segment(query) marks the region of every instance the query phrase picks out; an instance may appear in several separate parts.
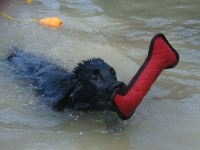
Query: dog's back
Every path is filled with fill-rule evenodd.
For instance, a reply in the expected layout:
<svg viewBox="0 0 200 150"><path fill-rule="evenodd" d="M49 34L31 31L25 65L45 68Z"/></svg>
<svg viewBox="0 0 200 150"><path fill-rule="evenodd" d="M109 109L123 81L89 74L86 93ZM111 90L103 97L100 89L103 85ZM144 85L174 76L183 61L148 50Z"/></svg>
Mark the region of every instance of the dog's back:
<svg viewBox="0 0 200 150"><path fill-rule="evenodd" d="M15 49L13 53L5 60L5 62L11 71L14 72L16 76L23 79L28 81L30 83L35 87L37 92L44 97L44 99L47 103L53 107L59 100L64 99L68 99L65 97L70 90L70 88L73 88L73 74L66 72L65 70L58 66L49 62L43 58L33 54L22 52L24 51L17 50Z"/></svg>

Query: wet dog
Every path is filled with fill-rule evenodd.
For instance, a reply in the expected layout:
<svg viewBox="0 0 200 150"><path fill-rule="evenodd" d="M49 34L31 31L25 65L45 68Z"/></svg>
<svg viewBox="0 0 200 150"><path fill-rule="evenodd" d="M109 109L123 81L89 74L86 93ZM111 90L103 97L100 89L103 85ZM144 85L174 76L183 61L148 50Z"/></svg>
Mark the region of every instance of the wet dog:
<svg viewBox="0 0 200 150"><path fill-rule="evenodd" d="M112 99L112 95L125 86L124 82L117 81L115 70L100 58L95 58L88 60L80 62L74 69L72 73L68 72L64 69L55 64L51 63L43 58L32 54L23 52L23 51L16 50L4 61L13 73L19 78L24 79L33 85L38 93L43 97L43 101L53 109L57 111L62 111L66 109L83 110L113 110L115 109L111 100Z"/></svg>

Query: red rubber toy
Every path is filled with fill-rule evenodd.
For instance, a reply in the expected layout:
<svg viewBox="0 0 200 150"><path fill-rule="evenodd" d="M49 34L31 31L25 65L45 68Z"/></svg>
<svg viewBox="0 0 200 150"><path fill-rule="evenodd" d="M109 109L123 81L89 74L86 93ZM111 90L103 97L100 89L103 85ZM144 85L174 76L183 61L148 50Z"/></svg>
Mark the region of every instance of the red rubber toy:
<svg viewBox="0 0 200 150"><path fill-rule="evenodd" d="M161 72L165 69L172 68L176 66L178 64L179 60L179 56L175 49L171 46L166 38L163 34L160 33L155 35L151 41L149 50L148 55L145 61L136 74L130 81L126 88L114 95L113 100L114 103L117 109L118 114L123 120L127 119L131 117L135 110L141 102L144 97L150 89L152 85L155 81Z"/></svg>

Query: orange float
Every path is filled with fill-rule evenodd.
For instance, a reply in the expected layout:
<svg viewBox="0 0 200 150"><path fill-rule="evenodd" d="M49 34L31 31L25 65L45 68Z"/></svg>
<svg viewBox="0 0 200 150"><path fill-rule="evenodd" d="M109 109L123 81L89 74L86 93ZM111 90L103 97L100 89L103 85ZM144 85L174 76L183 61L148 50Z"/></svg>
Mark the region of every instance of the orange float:
<svg viewBox="0 0 200 150"><path fill-rule="evenodd" d="M62 25L63 24L61 19L57 17L52 17L50 18L44 18L39 20L39 22L40 24L52 27L61 27Z"/></svg>

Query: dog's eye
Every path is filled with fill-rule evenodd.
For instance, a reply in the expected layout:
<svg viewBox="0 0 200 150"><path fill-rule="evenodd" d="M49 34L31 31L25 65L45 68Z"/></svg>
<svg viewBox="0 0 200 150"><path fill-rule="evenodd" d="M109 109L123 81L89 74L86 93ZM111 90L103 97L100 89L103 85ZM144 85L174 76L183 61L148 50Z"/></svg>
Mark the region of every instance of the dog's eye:
<svg viewBox="0 0 200 150"><path fill-rule="evenodd" d="M100 76L96 75L93 74L91 78L93 80L98 80L100 78L98 77Z"/></svg>
<svg viewBox="0 0 200 150"><path fill-rule="evenodd" d="M95 80L102 79L101 74L100 75L99 70L94 70L92 75L91 78L93 80Z"/></svg>
<svg viewBox="0 0 200 150"><path fill-rule="evenodd" d="M109 71L112 73L110 74L116 75L116 74L115 70L111 67L110 66Z"/></svg>

